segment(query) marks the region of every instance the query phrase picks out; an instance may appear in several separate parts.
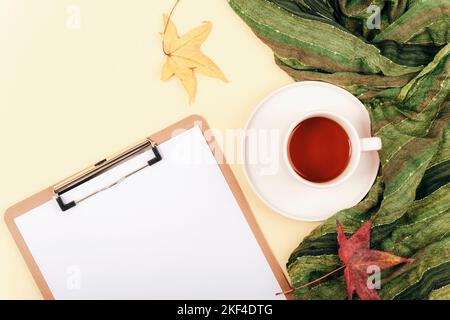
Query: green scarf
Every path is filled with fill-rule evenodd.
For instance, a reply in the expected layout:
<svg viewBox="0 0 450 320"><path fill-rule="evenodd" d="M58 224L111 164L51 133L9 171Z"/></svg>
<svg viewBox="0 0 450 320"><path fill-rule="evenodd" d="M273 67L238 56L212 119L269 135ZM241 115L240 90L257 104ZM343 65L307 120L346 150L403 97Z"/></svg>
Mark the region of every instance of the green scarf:
<svg viewBox="0 0 450 320"><path fill-rule="evenodd" d="M414 263L401 265L382 273L382 286L378 293L382 299L450 299L450 85L449 81L450 63L450 0L229 0L230 5L252 29L256 35L274 51L276 63L296 81L315 80L332 83L348 90L364 102L372 121L372 134L383 139L383 149L380 153L381 166L378 178L366 198L355 207L341 211L321 225L305 238L290 256L287 266L293 288L307 283L339 267L341 263L337 255L336 220L341 221L347 234L354 233L369 217L374 220L372 231L372 248L388 251L399 256L416 258ZM295 291L294 296L299 299L346 299L345 280L341 272L312 285ZM370 5L376 5L380 12L378 29L371 27L376 25Z"/></svg>

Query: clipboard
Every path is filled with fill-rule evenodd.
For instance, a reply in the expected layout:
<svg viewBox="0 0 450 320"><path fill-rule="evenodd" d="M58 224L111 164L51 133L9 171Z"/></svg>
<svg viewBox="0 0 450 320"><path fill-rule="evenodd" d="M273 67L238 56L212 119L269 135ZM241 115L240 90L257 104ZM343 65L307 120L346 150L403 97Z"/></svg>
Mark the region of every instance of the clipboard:
<svg viewBox="0 0 450 320"><path fill-rule="evenodd" d="M289 283L265 239L237 181L218 146L205 119L197 115L192 115L148 137L143 141L111 157L102 160L91 167L76 174L48 188L9 208L5 214L5 221L40 291L45 299L56 299L54 294L31 250L19 228L16 220L26 216L31 211L47 203L56 203L60 210L59 215L70 215L75 206L79 206L102 193L117 186L122 182L144 170L151 171L153 166L165 161L159 150L159 146L177 136L174 132L182 132L198 126L214 158L221 159L220 163L216 163L249 227L259 246L281 291L286 292L290 289ZM104 186L77 199L69 201L64 200L64 195L72 190L101 176L133 158L150 150L153 156L143 165ZM292 299L290 294L286 294L285 298ZM202 299L211 297L200 297Z"/></svg>

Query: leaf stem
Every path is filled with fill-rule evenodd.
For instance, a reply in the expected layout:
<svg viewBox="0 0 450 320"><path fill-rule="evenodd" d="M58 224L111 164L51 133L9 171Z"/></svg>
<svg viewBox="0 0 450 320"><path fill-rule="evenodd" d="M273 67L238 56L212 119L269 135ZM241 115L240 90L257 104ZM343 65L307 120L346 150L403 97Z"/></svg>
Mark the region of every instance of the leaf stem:
<svg viewBox="0 0 450 320"><path fill-rule="evenodd" d="M170 53L166 52L164 44L164 36L166 33L168 26L170 22L170 20L178 4L179 4L180 0L176 0L176 1L172 8L170 12L166 23L164 28L163 33L162 45L163 51L165 55L170 55L168 54Z"/></svg>
<svg viewBox="0 0 450 320"><path fill-rule="evenodd" d="M280 292L276 293L276 295L287 294L291 293L297 290L308 286L320 281L337 272L346 267L345 265L342 266L330 272L319 278L307 283L302 285L298 287L293 288L287 291Z"/></svg>

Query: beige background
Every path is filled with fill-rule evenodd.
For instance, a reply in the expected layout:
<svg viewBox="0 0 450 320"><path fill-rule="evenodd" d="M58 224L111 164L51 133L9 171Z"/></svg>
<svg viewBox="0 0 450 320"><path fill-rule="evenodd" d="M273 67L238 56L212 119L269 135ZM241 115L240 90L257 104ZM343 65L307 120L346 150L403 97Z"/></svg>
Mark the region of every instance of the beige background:
<svg viewBox="0 0 450 320"><path fill-rule="evenodd" d="M182 0L173 18L181 35L205 20L213 21L213 30L203 49L222 69L231 82L227 84L215 79L198 76L198 92L195 103L188 105L187 97L180 84L174 79L166 83L159 81L160 70L164 61L159 34L162 28L162 13L169 11L174 1L170 0L38 0L0 0L0 212L4 212L9 206L114 152L192 113L203 115L212 127L223 130L243 127L256 104L271 91L293 81L273 64L272 52L259 41L229 7L226 0ZM266 207L251 190L240 165L234 164L232 168L277 259L283 267L289 255L299 242L318 223L302 223L282 217ZM0 224L0 299L14 298L37 299L41 296L3 221ZM81 15L80 29L68 28L70 5L79 6Z"/></svg>

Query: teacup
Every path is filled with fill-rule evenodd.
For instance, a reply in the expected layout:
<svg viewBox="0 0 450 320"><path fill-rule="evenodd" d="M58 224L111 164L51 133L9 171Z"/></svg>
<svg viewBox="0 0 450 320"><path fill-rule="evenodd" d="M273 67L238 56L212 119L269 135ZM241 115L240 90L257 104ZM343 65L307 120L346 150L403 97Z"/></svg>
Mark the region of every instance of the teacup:
<svg viewBox="0 0 450 320"><path fill-rule="evenodd" d="M291 124L284 141L284 152L283 157L291 175L306 185L317 188L330 188L343 183L349 179L354 173L360 162L362 152L372 152L380 150L383 146L379 137L361 138L351 122L338 114L322 110L316 110L305 115Z"/></svg>

